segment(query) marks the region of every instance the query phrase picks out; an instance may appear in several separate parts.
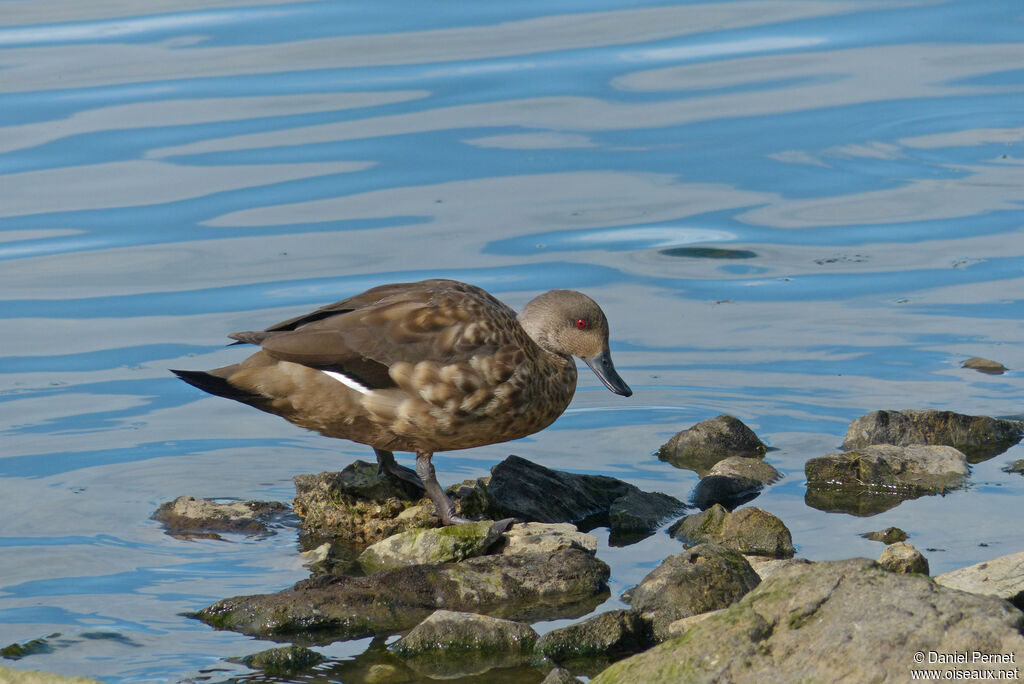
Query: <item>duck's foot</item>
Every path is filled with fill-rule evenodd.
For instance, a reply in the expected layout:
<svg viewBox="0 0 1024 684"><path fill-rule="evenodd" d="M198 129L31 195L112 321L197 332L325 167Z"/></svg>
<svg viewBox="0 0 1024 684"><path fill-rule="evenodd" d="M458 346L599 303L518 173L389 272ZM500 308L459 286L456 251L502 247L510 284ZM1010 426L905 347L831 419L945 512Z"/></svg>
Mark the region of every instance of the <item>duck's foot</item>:
<svg viewBox="0 0 1024 684"><path fill-rule="evenodd" d="M400 465L396 461L392 452L376 449L374 449L377 458L378 466L377 473L379 477L391 476L410 484L422 490L426 489L423 482L414 470Z"/></svg>

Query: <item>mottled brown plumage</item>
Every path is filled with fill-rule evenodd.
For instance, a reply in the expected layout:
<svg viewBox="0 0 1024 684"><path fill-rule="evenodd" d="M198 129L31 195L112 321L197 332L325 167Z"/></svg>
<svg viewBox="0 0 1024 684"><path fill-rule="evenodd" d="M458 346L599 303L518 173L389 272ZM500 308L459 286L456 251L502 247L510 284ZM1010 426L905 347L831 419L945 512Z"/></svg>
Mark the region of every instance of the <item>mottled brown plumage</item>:
<svg viewBox="0 0 1024 684"><path fill-rule="evenodd" d="M594 301L573 290L554 290L531 300L520 315L478 287L450 280L429 280L420 282L384 285L257 332L243 332L229 335L240 342L259 345L262 349L240 363L205 372L173 371L184 380L208 392L237 400L326 435L368 444L376 450L381 467L408 479L416 479L395 464L392 451L411 451L417 453L417 473L446 523L459 521L436 480L429 458L436 451L462 449L516 439L537 432L552 423L567 407L576 389L576 369L572 356L580 356L612 391L628 396L632 393L614 370L608 350L608 323Z"/></svg>

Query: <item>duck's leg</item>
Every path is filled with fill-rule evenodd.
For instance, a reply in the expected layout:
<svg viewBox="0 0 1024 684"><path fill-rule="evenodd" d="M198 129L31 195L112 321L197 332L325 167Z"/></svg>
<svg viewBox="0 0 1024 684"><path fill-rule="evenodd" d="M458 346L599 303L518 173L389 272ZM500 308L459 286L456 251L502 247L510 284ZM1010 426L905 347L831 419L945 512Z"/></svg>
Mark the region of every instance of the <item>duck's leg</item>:
<svg viewBox="0 0 1024 684"><path fill-rule="evenodd" d="M431 462L432 452L417 452L416 459L416 473L422 481L428 494L435 505L438 514L444 525L450 525L472 522L456 514L454 505L439 484L436 478L435 470Z"/></svg>
<svg viewBox="0 0 1024 684"><path fill-rule="evenodd" d="M413 485L421 489L425 489L424 483L412 469L399 465L395 459L393 453L390 451L374 448L375 453L378 465L378 476L383 476L387 473Z"/></svg>

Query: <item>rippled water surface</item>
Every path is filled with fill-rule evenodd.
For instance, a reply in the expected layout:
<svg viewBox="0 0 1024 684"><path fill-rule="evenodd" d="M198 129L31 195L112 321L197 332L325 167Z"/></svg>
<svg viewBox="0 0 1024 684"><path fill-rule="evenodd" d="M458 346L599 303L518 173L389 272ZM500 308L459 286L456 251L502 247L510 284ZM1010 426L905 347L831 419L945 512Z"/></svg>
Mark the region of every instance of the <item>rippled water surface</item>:
<svg viewBox="0 0 1024 684"><path fill-rule="evenodd" d="M3 0L0 11L0 646L51 635L43 652L1 664L121 682L221 681L250 671L231 660L271 646L182 616L225 596L279 590L305 576L291 526L270 537L183 541L167 536L149 515L177 495L290 501L294 474L341 468L368 449L315 435L241 405L204 395L170 376L166 368L209 368L239 360L244 352L223 346L230 331L256 329L380 283L442 275L479 283L515 307L549 287L584 289L602 304L610 319L615 362L636 393L628 400L609 393L586 371L571 409L551 428L526 440L435 457L443 484L478 476L512 452L551 467L618 477L686 499L698 476L657 460L653 453L673 432L720 413L736 414L774 448L766 458L787 475L754 502L786 521L801 555L814 559L878 555L882 546L857 534L895 524L909 531L936 573L1024 549L1024 478L1001 471L1024 447L972 466L970 487L901 504L868 519L805 504L804 461L836 450L851 419L877 408L939 408L992 416L1022 413L1021 285L1024 278L1024 6L1018 0L645 2L479 3ZM599 555L612 566L612 597L599 610L621 607L618 595L682 545L662 532L627 548L611 547L601 529ZM362 682L369 639L328 645L320 681ZM1001 360L1012 372L994 377L959 367L971 355ZM538 670L511 679L539 682Z"/></svg>

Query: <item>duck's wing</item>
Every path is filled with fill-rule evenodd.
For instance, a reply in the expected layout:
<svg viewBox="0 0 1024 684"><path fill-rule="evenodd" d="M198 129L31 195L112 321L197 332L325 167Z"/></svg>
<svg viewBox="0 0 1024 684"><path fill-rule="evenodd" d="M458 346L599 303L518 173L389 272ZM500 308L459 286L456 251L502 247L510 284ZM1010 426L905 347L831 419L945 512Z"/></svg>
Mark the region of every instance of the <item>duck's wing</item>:
<svg viewBox="0 0 1024 684"><path fill-rule="evenodd" d="M432 362L436 373L443 366L465 366L483 357L500 366L510 368L519 360L513 352L529 340L519 325L512 310L479 288L454 281L435 280L418 283L386 285L327 306L309 314L285 321L263 331L232 334L233 339L258 345L273 358L344 374L370 389L396 387L394 366L402 376L409 372L408 366ZM496 369L498 376L505 375L504 369Z"/></svg>

